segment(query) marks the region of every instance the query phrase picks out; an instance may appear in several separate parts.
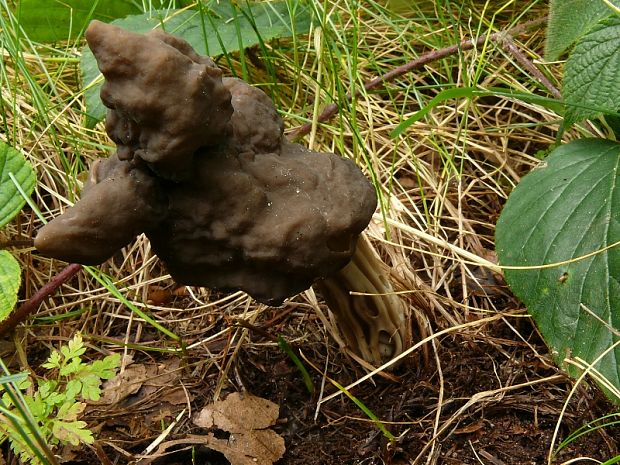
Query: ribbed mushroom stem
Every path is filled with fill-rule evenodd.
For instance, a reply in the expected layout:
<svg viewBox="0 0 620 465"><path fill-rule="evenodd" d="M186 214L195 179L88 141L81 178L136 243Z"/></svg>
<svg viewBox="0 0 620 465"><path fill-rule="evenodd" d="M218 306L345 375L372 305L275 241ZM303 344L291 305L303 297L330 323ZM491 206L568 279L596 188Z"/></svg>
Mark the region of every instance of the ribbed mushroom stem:
<svg viewBox="0 0 620 465"><path fill-rule="evenodd" d="M403 300L395 293L387 276L386 266L373 249L363 234L359 240L355 253L350 263L333 276L316 283L333 315L348 347L367 362L377 366L401 353L408 344L410 337L408 326L407 309Z"/></svg>

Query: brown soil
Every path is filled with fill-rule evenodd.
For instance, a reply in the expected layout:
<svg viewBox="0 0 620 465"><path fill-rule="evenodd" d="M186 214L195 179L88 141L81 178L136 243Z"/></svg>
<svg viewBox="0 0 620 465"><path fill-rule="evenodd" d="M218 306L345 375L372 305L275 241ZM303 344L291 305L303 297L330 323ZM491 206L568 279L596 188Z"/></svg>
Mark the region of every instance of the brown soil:
<svg viewBox="0 0 620 465"><path fill-rule="evenodd" d="M430 354L428 361L408 359L393 372L394 380L376 377L352 389L352 393L377 415L397 440L391 443L353 402L342 396L324 403L314 419L318 396L308 392L295 365L267 336L291 326L297 316L281 320L277 325L250 332L248 343L243 345L229 372L229 383L220 394L240 390L268 399L280 405L280 417L274 429L285 439L286 453L277 465L380 464L409 464L413 463L518 465L545 464L558 420L560 441L581 426L614 410L597 387L580 385L560 420L560 415L572 382L560 374L543 355L545 348L529 321L522 313L517 312L481 326L474 331L457 332L437 340L436 352ZM142 352L135 355L132 367L141 367L141 376L148 380L138 384L136 392L108 406L91 405L86 418L100 439L92 452L65 449L63 456L75 465L97 461L115 463L135 463L136 458L187 405L189 398L194 413L212 400L218 377L207 369L201 376L205 360L188 358L188 367L177 357L162 357ZM343 385L355 381L365 373L353 362L338 351L331 341L326 344L307 338L294 349L304 354L308 363L324 368L328 356L327 375ZM603 461L618 454L620 428L607 428L589 433L565 447L552 462L558 464L584 457L579 463L588 463L595 459ZM191 448L177 445L166 449L166 455L151 454L145 463L168 465L186 463L229 464L224 457L201 446ZM185 417L164 440L171 441L206 432ZM268 309L263 316L269 323L283 309ZM313 382L318 392L322 381L321 373L312 371ZM327 380L323 398L337 390ZM293 340L296 334L289 329L286 339Z"/></svg>
<svg viewBox="0 0 620 465"><path fill-rule="evenodd" d="M281 463L289 465L370 464L410 464L419 456L422 464L431 456L431 463L448 464L477 464L481 463L523 465L546 463L549 447L564 401L562 396L570 387L570 381L554 375L555 371L535 357L523 342L514 337L503 323L499 322L486 330L498 339L486 340L459 336L442 340L437 352L441 366L443 382L434 363L425 368L417 369L413 366L402 367L394 373L400 378L397 383L379 379L353 391L386 425L399 440L392 445L352 402L345 399L333 400L323 406L317 421L313 421L315 404L304 390L295 371L287 375L255 372L248 376L247 387L257 394L281 401L283 423L280 430L287 440L287 454ZM611 407L597 388L583 387L569 404L561 424L560 439L585 423L605 414ZM554 463L580 456L604 460L618 453L620 429L592 433L573 443L561 451ZM503 394L492 395L455 415L475 394L533 381L543 380L538 384ZM439 394L444 398L438 424L447 427L439 434L433 450L421 451L433 437ZM340 383L356 380L355 375L348 379L340 379ZM251 356L247 355L248 359L243 365L249 369Z"/></svg>

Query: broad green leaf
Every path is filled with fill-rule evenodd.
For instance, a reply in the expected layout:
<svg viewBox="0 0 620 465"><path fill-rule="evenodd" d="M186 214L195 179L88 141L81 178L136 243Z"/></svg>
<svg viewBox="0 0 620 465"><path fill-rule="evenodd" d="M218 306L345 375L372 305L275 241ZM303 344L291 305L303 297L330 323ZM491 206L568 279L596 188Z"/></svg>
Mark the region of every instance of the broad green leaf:
<svg viewBox="0 0 620 465"><path fill-rule="evenodd" d="M156 28L161 28L170 33L186 40L199 54L213 56L231 53L274 39L288 37L309 31L311 20L310 9L299 5L293 10L289 9L289 4L296 2L278 1L239 5L227 0L212 3L204 11L186 10L155 11L151 14L135 15L113 21L112 24L141 34ZM87 125L91 126L104 118L106 110L99 97L102 80L93 55L86 47L83 51L80 65L84 83L87 114Z"/></svg>
<svg viewBox="0 0 620 465"><path fill-rule="evenodd" d="M85 28L91 19L96 19L108 22L114 19L141 12L136 2L128 0L21 0L16 14L23 29L30 39L37 42L52 42L76 38Z"/></svg>
<svg viewBox="0 0 620 465"><path fill-rule="evenodd" d="M0 228L8 223L21 209L25 203L25 201L10 176L13 175L18 184L27 195L30 195L35 186L35 175L30 165L21 153L15 149L0 140Z"/></svg>
<svg viewBox="0 0 620 465"><path fill-rule="evenodd" d="M0 321L6 319L13 309L17 301L17 296L21 280L21 270L18 262L8 251L0 250Z"/></svg>
<svg viewBox="0 0 620 465"><path fill-rule="evenodd" d="M551 0L547 34L545 48L545 57L549 60L557 60L561 54L577 41L586 31L600 20L608 16L613 13L613 9L602 0ZM620 0L613 0L609 3L613 5L620 5Z"/></svg>
<svg viewBox="0 0 620 465"><path fill-rule="evenodd" d="M620 108L620 93L618 89L620 85L620 15L615 15L599 22L584 36L577 43L566 64L563 86L563 95L567 104L566 117L567 124L598 116L603 113L616 113Z"/></svg>
<svg viewBox="0 0 620 465"><path fill-rule="evenodd" d="M86 47L82 50L82 55L80 59L80 67L83 81L84 91L84 95L86 106L86 116L85 127L92 128L100 121L104 119L107 109L104 105L100 97L100 92L104 79L98 68L96 61L90 49Z"/></svg>
<svg viewBox="0 0 620 465"><path fill-rule="evenodd" d="M620 247L605 248L620 241L620 143L599 139L585 139L571 142L554 150L539 167L523 178L510 196L497 224L496 237L497 254L502 266L535 267L531 269L505 269L505 277L514 293L521 299L536 322L558 364L563 365L566 357L579 358L592 362L620 339L616 334L620 328ZM595 366L615 386L620 388L620 347L616 347ZM568 365L569 372L576 374L575 370Z"/></svg>

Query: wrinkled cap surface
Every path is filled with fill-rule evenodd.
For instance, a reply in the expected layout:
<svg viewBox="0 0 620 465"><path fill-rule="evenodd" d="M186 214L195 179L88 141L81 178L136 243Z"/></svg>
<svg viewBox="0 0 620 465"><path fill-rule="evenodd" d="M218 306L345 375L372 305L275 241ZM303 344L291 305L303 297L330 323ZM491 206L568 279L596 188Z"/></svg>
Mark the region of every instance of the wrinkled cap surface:
<svg viewBox="0 0 620 465"><path fill-rule="evenodd" d="M167 191L170 201L167 221L147 234L157 255L164 261L173 277L183 283L225 289L243 289L259 301L275 304L310 287L317 278L331 275L348 263L354 251L358 235L367 225L376 205L374 190L354 163L332 154L311 152L296 144L284 143L279 153L251 154L232 153L226 148L201 158L193 183L173 186Z"/></svg>
<svg viewBox="0 0 620 465"><path fill-rule="evenodd" d="M75 262L87 265L95 265L103 262L145 230L149 229L164 219L167 213L167 200L159 182L145 170L135 167L132 162L119 160L115 155L107 160L96 162L91 169L89 179L83 190L82 197L75 205L40 229L35 239L34 245L42 254L70 262Z"/></svg>
<svg viewBox="0 0 620 465"><path fill-rule="evenodd" d="M85 35L106 80L102 93L103 103L110 108L105 127L118 148L116 155L93 165L81 201L40 230L34 245L45 255L69 261L92 264L104 261L143 231L175 280L180 283L229 290L243 290L262 302L275 304L311 286L317 278L329 276L350 262L359 233L366 227L376 207L375 190L354 163L333 154L312 152L283 138L283 124L267 94L238 79L225 78L209 58L200 56L184 41L159 31L142 36L93 20Z"/></svg>
<svg viewBox="0 0 620 465"><path fill-rule="evenodd" d="M120 159L130 159L136 156L149 163L160 176L172 179L181 179L189 174L194 152L201 147L218 144L231 130L230 119L232 112L230 93L222 83L221 72L209 58L198 56L187 42L159 31L141 35L97 21L92 21L85 34L89 46L105 79L100 98L109 110L106 119L106 130L117 146Z"/></svg>
<svg viewBox="0 0 620 465"><path fill-rule="evenodd" d="M250 151L256 153L265 153L278 151L282 143L284 125L269 97L262 91L237 78L223 77L223 84L230 92L232 96L231 104L234 110L232 117L233 136L237 150L241 152Z"/></svg>

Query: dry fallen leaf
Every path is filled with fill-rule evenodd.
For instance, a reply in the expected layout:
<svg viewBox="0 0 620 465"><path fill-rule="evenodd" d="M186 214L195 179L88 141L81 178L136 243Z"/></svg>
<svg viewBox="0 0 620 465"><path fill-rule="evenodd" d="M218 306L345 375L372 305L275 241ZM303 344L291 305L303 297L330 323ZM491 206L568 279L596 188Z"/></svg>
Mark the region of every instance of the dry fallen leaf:
<svg viewBox="0 0 620 465"><path fill-rule="evenodd" d="M284 439L268 427L275 425L279 414L279 406L265 399L248 394L232 393L224 400L208 405L195 416L194 421L196 425L204 428L221 430L230 433L228 439L218 439L213 433L209 433L206 438L206 445L212 449L221 452L230 461L231 465L270 465L281 458L285 451Z"/></svg>
<svg viewBox="0 0 620 465"><path fill-rule="evenodd" d="M142 364L133 364L128 366L125 370L110 380L103 383L103 393L98 405L114 405L139 391L143 384L146 374L146 367Z"/></svg>

